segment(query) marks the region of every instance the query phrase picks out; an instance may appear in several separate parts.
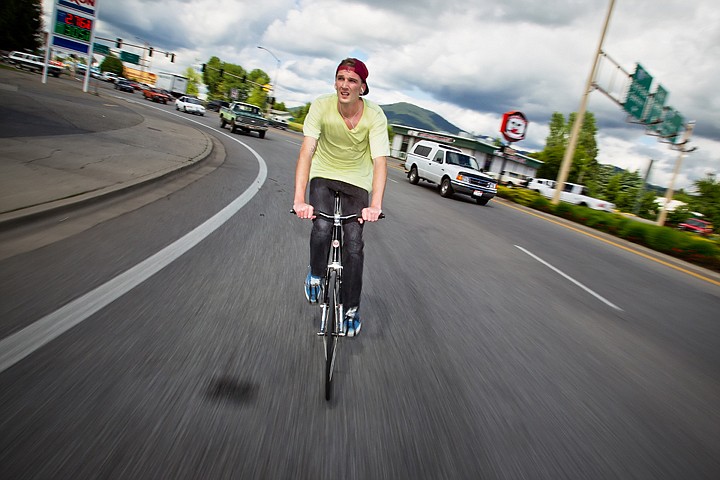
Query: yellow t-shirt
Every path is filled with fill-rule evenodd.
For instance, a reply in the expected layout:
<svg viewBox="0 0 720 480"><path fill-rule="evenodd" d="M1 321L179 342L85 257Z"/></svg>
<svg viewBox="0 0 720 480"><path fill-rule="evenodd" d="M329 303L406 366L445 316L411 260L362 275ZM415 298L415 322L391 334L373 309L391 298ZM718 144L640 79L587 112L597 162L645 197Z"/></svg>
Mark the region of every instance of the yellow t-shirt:
<svg viewBox="0 0 720 480"><path fill-rule="evenodd" d="M372 188L373 166L373 159L390 154L386 115L378 105L363 98L364 110L360 119L354 129L349 130L338 110L338 100L337 93L319 96L312 104L304 123L303 134L319 140L311 164L310 179L318 177L343 181L364 189L370 192Z"/></svg>

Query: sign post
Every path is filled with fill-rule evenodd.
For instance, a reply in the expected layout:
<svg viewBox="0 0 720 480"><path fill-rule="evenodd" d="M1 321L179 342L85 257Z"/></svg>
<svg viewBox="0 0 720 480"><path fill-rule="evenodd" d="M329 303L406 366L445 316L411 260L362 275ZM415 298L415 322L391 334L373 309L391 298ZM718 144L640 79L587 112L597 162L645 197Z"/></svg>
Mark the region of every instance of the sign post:
<svg viewBox="0 0 720 480"><path fill-rule="evenodd" d="M59 49L86 56L87 67L82 91L87 92L92 64L92 57L94 41L94 29L97 17L97 4L99 0L55 0L52 13L50 33L46 50L45 66L43 74L43 83L47 83L47 65L49 61L51 48Z"/></svg>
<svg viewBox="0 0 720 480"><path fill-rule="evenodd" d="M509 111L504 114L501 123L500 132L508 143L516 142L524 139L527 130L528 122L526 117L522 112L516 111ZM505 172L506 163L508 158L512 158L514 154L514 150L507 145L503 144L500 149L502 156L502 161L498 179L498 183L502 184L502 178Z"/></svg>

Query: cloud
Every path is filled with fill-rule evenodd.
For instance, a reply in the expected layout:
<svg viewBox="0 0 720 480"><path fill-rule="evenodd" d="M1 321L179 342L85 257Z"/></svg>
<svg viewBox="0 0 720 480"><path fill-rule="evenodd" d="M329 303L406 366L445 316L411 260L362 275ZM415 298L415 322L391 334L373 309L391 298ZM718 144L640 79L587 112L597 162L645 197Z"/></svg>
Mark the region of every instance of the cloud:
<svg viewBox="0 0 720 480"><path fill-rule="evenodd" d="M278 99L291 106L302 105L332 88L332 77L338 61L347 56L358 56L367 62L370 71L371 99L381 104L405 101L436 112L468 132L496 136L503 111L522 110L531 121L526 138L519 147L530 151L542 148L552 112L566 114L578 110L609 4L605 1L557 0L473 0L265 0L261 3L242 0L128 0L100 3L98 33L103 37L153 45L157 50L177 53L174 65L163 55L153 56L152 70L180 72L189 66L198 66L213 56L249 69L262 68L278 83ZM670 92L668 103L688 119L697 121L691 144L699 149L686 157L679 181L684 186L720 167L720 96L716 94L720 71L720 12L714 0L696 0L691 6L671 0L640 0L615 3L603 50L623 69L631 73L638 61ZM644 128L627 122L620 105L597 90L590 94L588 108L596 117L599 129L600 161L628 168L643 168L653 158L656 183L670 179L677 152L645 134ZM263 45L282 61L279 70L275 58L256 46ZM623 95L624 82L616 82L616 100ZM48 14L53 0L42 1Z"/></svg>

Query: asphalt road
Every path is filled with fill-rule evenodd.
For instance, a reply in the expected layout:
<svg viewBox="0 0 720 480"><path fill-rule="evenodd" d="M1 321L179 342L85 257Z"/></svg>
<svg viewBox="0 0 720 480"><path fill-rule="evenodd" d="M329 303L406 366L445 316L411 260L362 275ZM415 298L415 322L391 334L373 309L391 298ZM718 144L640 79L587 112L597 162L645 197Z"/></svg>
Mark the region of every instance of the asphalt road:
<svg viewBox="0 0 720 480"><path fill-rule="evenodd" d="M84 225L43 247L0 260L0 337L7 338L43 318L78 324L0 373L0 464L3 478L219 479L223 478L474 479L720 479L719 287L499 200L482 207L462 198L443 199L429 185L411 186L398 169L391 169L385 204L386 220L366 227L366 263L362 337L340 343L334 400L328 404L322 397L322 354L313 317L318 311L304 301L301 284L306 270L308 225L289 214L299 136L272 130L265 139L217 130L216 118L179 115L176 121L205 124L224 148L216 168L184 185L162 185L163 193L137 206L131 196L37 226L52 231L54 222ZM133 105L145 115L173 115L172 106ZM98 219L98 210L114 212Z"/></svg>

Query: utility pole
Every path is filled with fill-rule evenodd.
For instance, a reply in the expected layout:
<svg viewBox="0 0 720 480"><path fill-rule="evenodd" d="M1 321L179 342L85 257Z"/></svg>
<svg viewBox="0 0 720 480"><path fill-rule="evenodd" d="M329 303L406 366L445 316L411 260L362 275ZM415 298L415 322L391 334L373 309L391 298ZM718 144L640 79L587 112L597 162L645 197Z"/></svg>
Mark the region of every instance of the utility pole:
<svg viewBox="0 0 720 480"><path fill-rule="evenodd" d="M649 162L648 168L643 179L641 186L636 196L635 205L633 209L633 214L638 216L640 205L641 199L645 192L645 188L647 184L654 161L652 158Z"/></svg>
<svg viewBox="0 0 720 480"><path fill-rule="evenodd" d="M556 206L560 201L560 197L567 179L574 155L587 106L588 98L591 91L592 84L595 78L600 57L602 53L603 45L611 16L614 6L615 0L610 0L608 11L605 20L600 39L599 44L594 57L593 65L584 90L583 95L569 139L569 141L558 176L556 180L557 185L551 202Z"/></svg>
<svg viewBox="0 0 720 480"><path fill-rule="evenodd" d="M663 226L666 220L669 203L672 201L674 190L674 184L681 168L683 158L686 154L695 150L695 146L689 150L684 148L688 142L694 129L695 122L689 122L683 136L683 140L678 145L678 149L679 153L669 186L666 191L665 201L662 209L657 219L657 225Z"/></svg>

